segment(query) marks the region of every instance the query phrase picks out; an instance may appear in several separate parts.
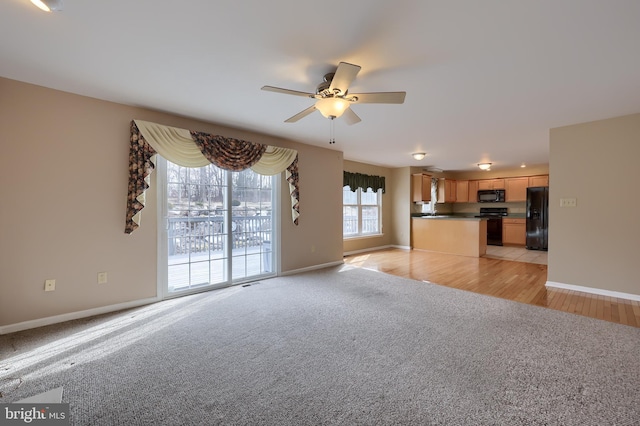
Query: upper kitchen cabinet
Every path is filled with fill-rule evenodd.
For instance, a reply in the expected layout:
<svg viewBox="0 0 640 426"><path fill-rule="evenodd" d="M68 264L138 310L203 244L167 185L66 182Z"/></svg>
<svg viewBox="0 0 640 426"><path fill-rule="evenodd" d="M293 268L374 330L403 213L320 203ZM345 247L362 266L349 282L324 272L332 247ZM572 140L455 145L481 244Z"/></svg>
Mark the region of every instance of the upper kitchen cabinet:
<svg viewBox="0 0 640 426"><path fill-rule="evenodd" d="M549 176L547 175L541 175L539 176L532 176L528 178L528 186L531 187L540 187L549 186Z"/></svg>
<svg viewBox="0 0 640 426"><path fill-rule="evenodd" d="M506 189L505 188L505 179L487 179L483 180L479 180L478 183L478 190Z"/></svg>
<svg viewBox="0 0 640 426"><path fill-rule="evenodd" d="M443 178L438 178L438 196L437 203L451 203L456 202L456 181L451 179Z"/></svg>
<svg viewBox="0 0 640 426"><path fill-rule="evenodd" d="M412 174L412 196L413 202L431 202L431 177L432 176L420 173L418 174Z"/></svg>
<svg viewBox="0 0 640 426"><path fill-rule="evenodd" d="M519 177L517 178L505 178L505 202L513 202L526 201L527 195L527 188L529 185L529 177Z"/></svg>
<svg viewBox="0 0 640 426"><path fill-rule="evenodd" d="M465 203L469 202L469 198L470 194L469 189L469 180L456 180L456 198L455 202L460 203Z"/></svg>
<svg viewBox="0 0 640 426"><path fill-rule="evenodd" d="M471 203L476 203L477 201L477 194L479 187L479 181L475 180L473 180L468 182L468 202Z"/></svg>

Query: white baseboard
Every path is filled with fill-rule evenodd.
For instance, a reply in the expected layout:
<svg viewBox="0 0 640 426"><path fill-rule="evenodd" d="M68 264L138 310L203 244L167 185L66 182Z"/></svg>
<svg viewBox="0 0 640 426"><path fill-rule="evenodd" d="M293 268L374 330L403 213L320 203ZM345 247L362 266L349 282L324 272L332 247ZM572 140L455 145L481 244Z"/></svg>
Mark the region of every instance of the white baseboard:
<svg viewBox="0 0 640 426"><path fill-rule="evenodd" d="M381 250L382 250L394 247L390 245L383 245L385 246L380 246L363 249L344 252L344 256L347 256L362 253Z"/></svg>
<svg viewBox="0 0 640 426"><path fill-rule="evenodd" d="M409 246L387 245L384 245L384 246L373 247L364 249L351 251L347 252L344 252L344 256L347 256L362 253L370 252L392 248L402 249L406 250L410 250L412 248Z"/></svg>
<svg viewBox="0 0 640 426"><path fill-rule="evenodd" d="M607 290L589 287L560 283L551 281L547 281L545 285L547 287L565 289L580 292L599 295L624 299L636 301L640 301L640 295Z"/></svg>
<svg viewBox="0 0 640 426"><path fill-rule="evenodd" d="M77 319L85 318L93 316L146 305L160 301L157 297L144 299L106 306L80 311L48 317L12 324L4 326L0 326L0 335L16 332L59 323Z"/></svg>
<svg viewBox="0 0 640 426"><path fill-rule="evenodd" d="M330 263L321 264L303 268L287 271L281 273L280 275L283 276L292 275L300 273L307 272L319 269L327 268L328 267L339 266L344 264L345 263L341 260L342 261L328 262Z"/></svg>

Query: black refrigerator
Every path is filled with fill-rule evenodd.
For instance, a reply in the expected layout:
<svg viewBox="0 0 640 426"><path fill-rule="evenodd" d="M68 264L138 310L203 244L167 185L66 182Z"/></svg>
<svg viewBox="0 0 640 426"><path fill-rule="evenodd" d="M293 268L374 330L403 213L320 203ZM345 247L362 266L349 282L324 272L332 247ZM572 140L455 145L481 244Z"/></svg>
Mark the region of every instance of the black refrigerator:
<svg viewBox="0 0 640 426"><path fill-rule="evenodd" d="M549 204L548 187L531 187L527 189L526 216L526 248L532 250L548 250L548 209Z"/></svg>

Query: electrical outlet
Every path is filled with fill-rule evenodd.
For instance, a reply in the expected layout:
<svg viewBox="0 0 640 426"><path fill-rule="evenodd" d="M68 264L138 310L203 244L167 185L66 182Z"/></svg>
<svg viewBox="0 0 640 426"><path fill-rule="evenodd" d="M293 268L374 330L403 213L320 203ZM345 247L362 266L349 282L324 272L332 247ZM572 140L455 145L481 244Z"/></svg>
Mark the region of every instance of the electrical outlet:
<svg viewBox="0 0 640 426"><path fill-rule="evenodd" d="M55 279L49 279L45 280L45 286L44 290L48 292L49 291L55 291L55 287L56 281Z"/></svg>
<svg viewBox="0 0 640 426"><path fill-rule="evenodd" d="M560 201L560 207L576 207L577 205L577 199L575 198L561 198Z"/></svg>
<svg viewBox="0 0 640 426"><path fill-rule="evenodd" d="M107 272L99 272L97 275L97 280L98 284L105 284L109 281L108 280Z"/></svg>

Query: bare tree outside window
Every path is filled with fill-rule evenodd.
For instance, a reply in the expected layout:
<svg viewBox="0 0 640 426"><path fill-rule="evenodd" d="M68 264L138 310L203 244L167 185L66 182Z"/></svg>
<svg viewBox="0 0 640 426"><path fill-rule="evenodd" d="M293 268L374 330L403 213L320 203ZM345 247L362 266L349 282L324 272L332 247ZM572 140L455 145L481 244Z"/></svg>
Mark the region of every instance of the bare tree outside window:
<svg viewBox="0 0 640 426"><path fill-rule="evenodd" d="M197 168L186 168L167 161L167 195L168 281L169 291L177 291L240 279L273 271L271 254L273 177L260 175L249 169L239 172L225 171L213 165Z"/></svg>

